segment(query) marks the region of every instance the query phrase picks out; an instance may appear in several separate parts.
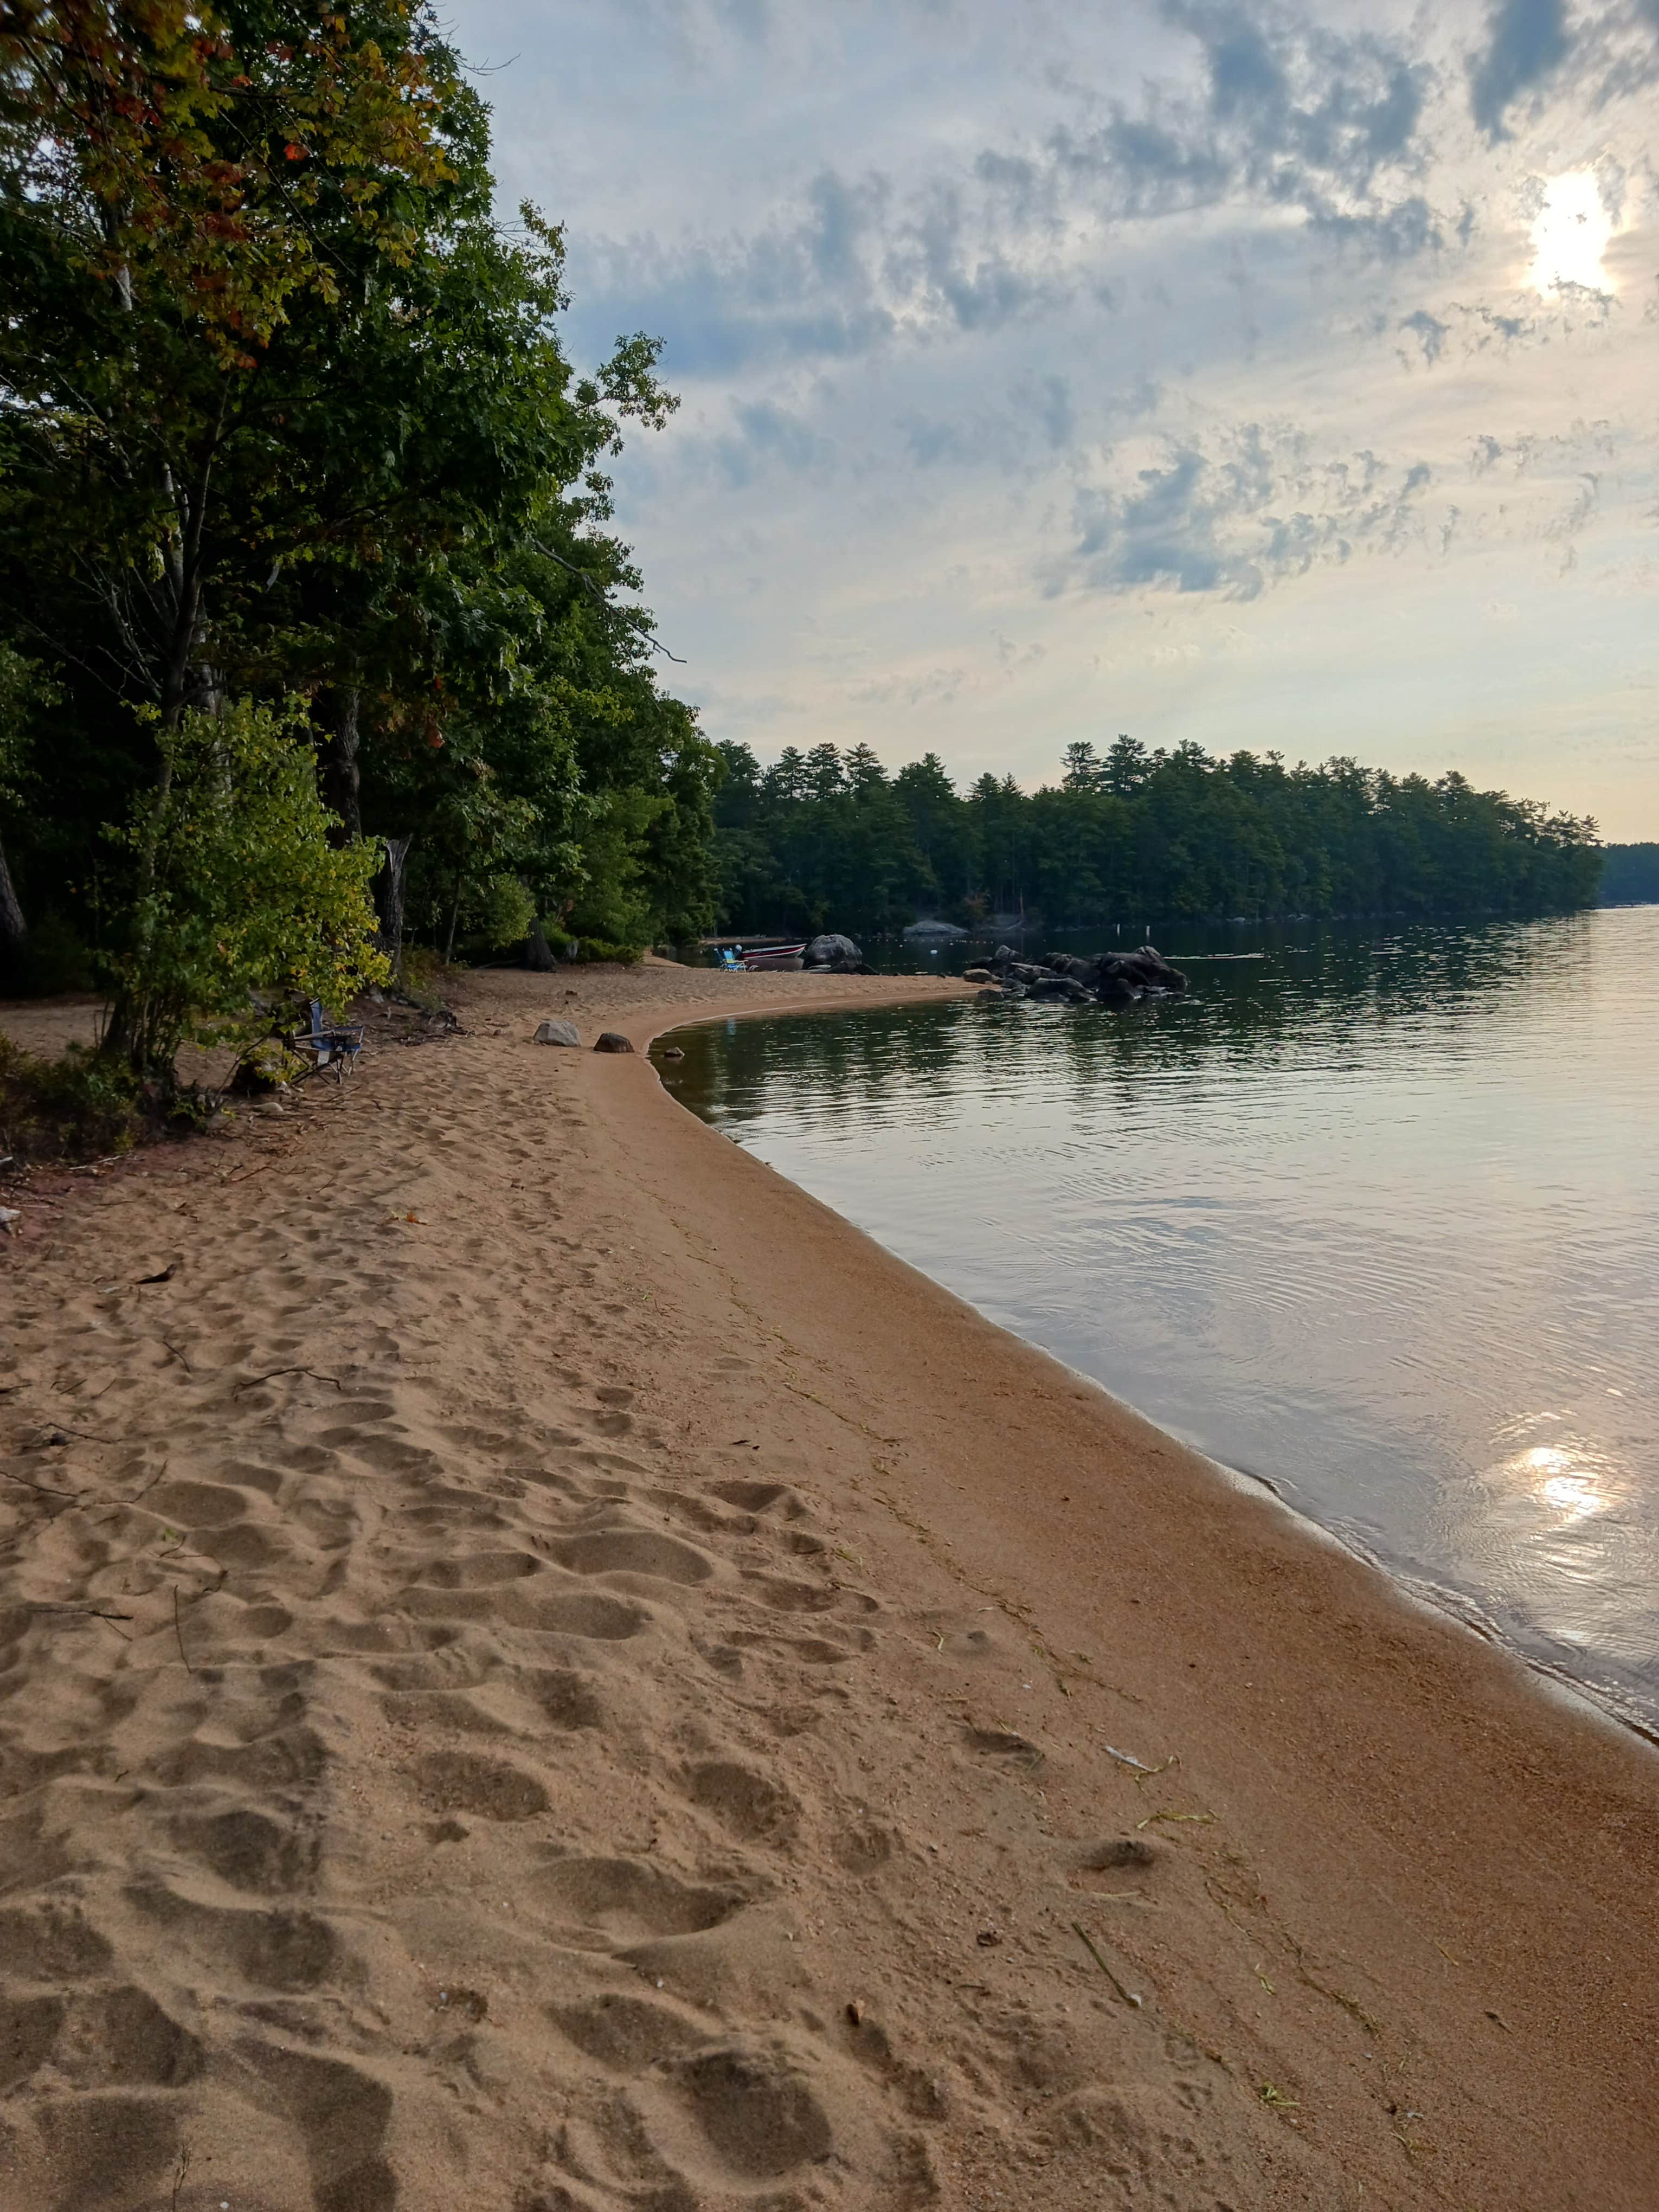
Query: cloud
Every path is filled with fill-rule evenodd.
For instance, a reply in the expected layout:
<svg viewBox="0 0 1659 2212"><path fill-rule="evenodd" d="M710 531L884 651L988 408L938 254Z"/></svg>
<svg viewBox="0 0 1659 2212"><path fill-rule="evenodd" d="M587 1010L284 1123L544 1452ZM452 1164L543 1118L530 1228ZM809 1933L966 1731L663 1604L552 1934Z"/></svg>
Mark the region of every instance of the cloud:
<svg viewBox="0 0 1659 2212"><path fill-rule="evenodd" d="M1079 90L1080 117L1019 139L932 160L931 172L903 180L873 167L854 176L826 164L796 198L748 233L719 240L637 237L585 252L580 291L590 319L663 331L681 374L727 374L749 363L854 356L945 336L974 336L1081 304L1113 305L1106 256L1144 249L1135 227L1226 210L1233 222L1250 208L1269 229L1289 214L1356 254L1401 262L1443 243L1441 221L1421 189L1425 109L1435 73L1400 40L1319 27L1280 5L1249 13L1232 0L1162 0L1158 18L1185 54L1186 75L1145 87L1136 105Z"/></svg>
<svg viewBox="0 0 1659 2212"><path fill-rule="evenodd" d="M1429 367L1434 366L1442 356L1449 326L1424 309L1419 309L1401 319L1397 326L1401 331L1409 332L1417 339L1422 361ZM1409 360L1409 356L1402 352L1401 358Z"/></svg>
<svg viewBox="0 0 1659 2212"><path fill-rule="evenodd" d="M1478 127L1494 143L1509 136L1504 117L1523 94L1544 84L1560 67L1571 50L1564 0L1497 0L1487 18L1486 48L1469 64L1470 112Z"/></svg>
<svg viewBox="0 0 1659 2212"><path fill-rule="evenodd" d="M1391 468L1367 452L1341 461L1314 459L1300 432L1251 423L1215 441L1167 441L1160 459L1115 486L1081 488L1074 503L1075 545L1051 590L1073 579L1095 592L1119 595L1157 586L1243 601L1257 599L1273 584L1323 565L1344 562L1362 545L1388 550L1425 535L1416 501L1433 480L1427 463Z"/></svg>
<svg viewBox="0 0 1659 2212"><path fill-rule="evenodd" d="M735 404L732 410L738 434L715 440L713 450L718 465L728 485L743 489L775 466L796 476L827 467L834 459L834 447L798 416L770 400Z"/></svg>
<svg viewBox="0 0 1659 2212"><path fill-rule="evenodd" d="M1137 113L1119 104L1093 133L1058 134L1050 144L1054 161L1074 177L1093 176L1112 221L1141 219L1245 201L1300 212L1314 229L1386 260L1419 253L1441 243L1438 220L1412 182L1428 150L1419 142L1435 72L1400 43L1371 32L1343 33L1324 28L1287 9L1270 7L1253 14L1221 0L1164 0L1163 17L1195 43L1203 88L1198 98L1150 88Z"/></svg>

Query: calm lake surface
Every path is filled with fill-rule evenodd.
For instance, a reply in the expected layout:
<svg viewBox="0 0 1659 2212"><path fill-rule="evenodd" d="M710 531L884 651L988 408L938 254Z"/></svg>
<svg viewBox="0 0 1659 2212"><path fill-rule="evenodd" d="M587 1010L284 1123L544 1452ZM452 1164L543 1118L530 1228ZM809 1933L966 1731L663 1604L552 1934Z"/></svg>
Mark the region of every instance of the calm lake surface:
<svg viewBox="0 0 1659 2212"><path fill-rule="evenodd" d="M680 1101L956 1292L1227 1465L1271 1481L1290 1504L1651 1730L1659 1716L1659 906L1516 924L1165 931L1159 948L1189 970L1191 994L1115 1011L1000 1001L733 1022L678 1033L686 1058L661 1070ZM1079 952L1132 942L1109 931L1055 940ZM972 951L904 964L961 967Z"/></svg>

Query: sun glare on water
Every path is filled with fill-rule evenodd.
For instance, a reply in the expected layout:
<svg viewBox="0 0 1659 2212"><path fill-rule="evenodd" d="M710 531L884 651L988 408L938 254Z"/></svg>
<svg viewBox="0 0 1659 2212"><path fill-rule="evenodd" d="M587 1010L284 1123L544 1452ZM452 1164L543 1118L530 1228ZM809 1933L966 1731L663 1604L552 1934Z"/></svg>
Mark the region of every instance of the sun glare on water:
<svg viewBox="0 0 1659 2212"><path fill-rule="evenodd" d="M1564 286L1579 286L1601 292L1612 289L1602 267L1602 256L1614 229L1594 175L1583 172L1563 174L1547 182L1542 205L1534 222L1531 235L1534 258L1528 281L1540 295Z"/></svg>

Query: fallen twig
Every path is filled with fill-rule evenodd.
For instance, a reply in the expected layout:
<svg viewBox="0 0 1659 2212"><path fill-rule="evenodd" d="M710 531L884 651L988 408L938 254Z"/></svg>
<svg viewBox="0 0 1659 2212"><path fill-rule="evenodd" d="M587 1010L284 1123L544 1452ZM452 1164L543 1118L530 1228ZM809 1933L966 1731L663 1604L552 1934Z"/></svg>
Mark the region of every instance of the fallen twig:
<svg viewBox="0 0 1659 2212"><path fill-rule="evenodd" d="M3 1479L20 1486L25 1486L42 1494L58 1497L71 1500L76 1500L82 1496L82 1492L64 1491L41 1485L30 1480L6 1473Z"/></svg>
<svg viewBox="0 0 1659 2212"><path fill-rule="evenodd" d="M118 1613L69 1601L31 1601L25 1604L25 1611L36 1613L67 1613L114 1621L131 1621L136 1617L130 1613Z"/></svg>
<svg viewBox="0 0 1659 2212"><path fill-rule="evenodd" d="M338 1390L343 1390L343 1384L338 1378L300 1366L290 1366L283 1368L239 1382L234 1386L233 1395L238 1395L243 1390L285 1376L302 1375L322 1382L330 1383Z"/></svg>
<svg viewBox="0 0 1659 2212"><path fill-rule="evenodd" d="M1098 1968L1111 1984L1120 1998L1132 2008L1141 2008L1144 2002L1140 1996L1128 1990L1115 1974L1081 1923L1074 1921L1072 1924L1073 1930L1083 1943Z"/></svg>

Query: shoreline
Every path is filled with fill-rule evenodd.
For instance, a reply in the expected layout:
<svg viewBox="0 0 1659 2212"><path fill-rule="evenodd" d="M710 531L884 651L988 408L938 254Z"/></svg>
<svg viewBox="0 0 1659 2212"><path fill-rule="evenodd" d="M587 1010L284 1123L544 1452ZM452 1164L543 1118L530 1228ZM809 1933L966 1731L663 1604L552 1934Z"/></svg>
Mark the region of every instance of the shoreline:
<svg viewBox="0 0 1659 2212"><path fill-rule="evenodd" d="M1581 1679L1556 1662L1537 1656L1486 1613L1478 1596L1356 1543L1295 1504L1275 1479L1231 1465L1194 1441L1170 1430L1091 1375L1015 1330L981 1315L990 1325L1053 1363L1085 1388L1100 1391L1109 1403L1143 1421L1172 1446L1211 1469L1216 1479L1253 1493L1265 1491L1303 1534L1333 1547L1382 1579L1405 1601L1457 1627L1516 1662L1543 1687L1587 1719L1623 1731L1659 1751L1659 1717L1625 1702L1618 1693ZM867 1000L834 1002L809 997L799 1003L744 1009L743 1018L847 1011ZM723 1012L693 1015L653 1032L636 1048L647 1055L653 1045L678 1030L732 1018ZM850 1229L900 1265L911 1266L848 1216L836 1213ZM914 1270L950 1297L960 1295L924 1269ZM965 986L957 996L976 995L983 986ZM931 979L946 986L957 979L941 976Z"/></svg>
<svg viewBox="0 0 1659 2212"><path fill-rule="evenodd" d="M459 1039L374 1056L346 1086L83 1186L46 1242L11 1251L15 1350L0 1411L22 1472L0 1621L7 2000L41 2027L36 2065L0 2099L0 2205L150 2211L193 2150L178 2204L427 2208L840 2205L1388 2207L1646 2212L1659 2137L1638 2059L1659 2027L1659 1762L1630 1732L1556 1698L1534 1670L1413 1600L1345 1546L994 1324L678 1106L645 1060L530 1047L543 1014L650 1038L691 1019L968 994L942 979L725 978L650 963L641 971L469 978Z"/></svg>

